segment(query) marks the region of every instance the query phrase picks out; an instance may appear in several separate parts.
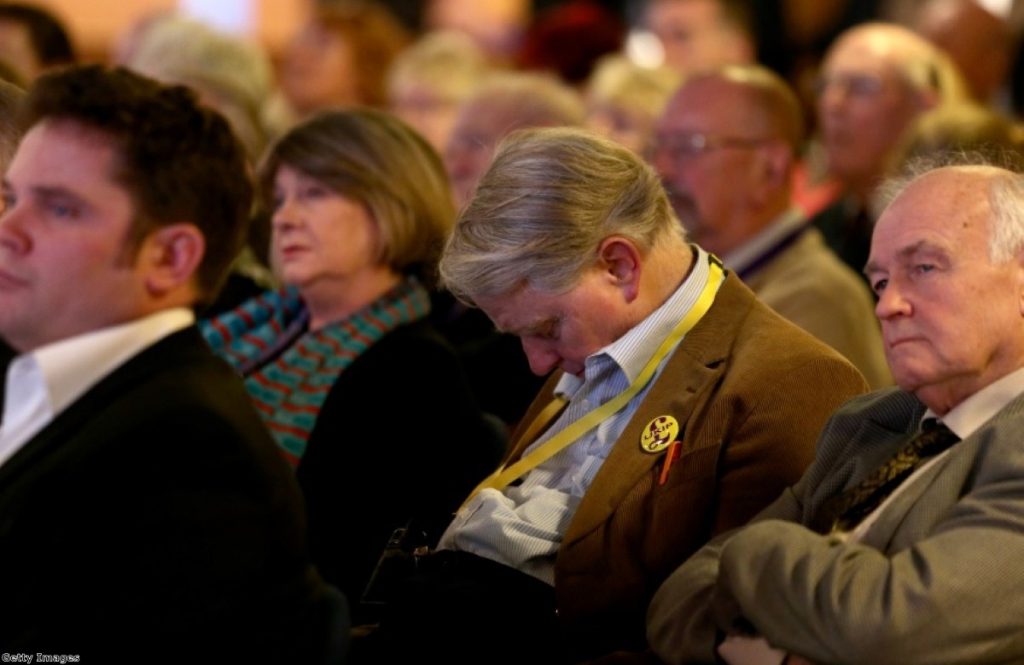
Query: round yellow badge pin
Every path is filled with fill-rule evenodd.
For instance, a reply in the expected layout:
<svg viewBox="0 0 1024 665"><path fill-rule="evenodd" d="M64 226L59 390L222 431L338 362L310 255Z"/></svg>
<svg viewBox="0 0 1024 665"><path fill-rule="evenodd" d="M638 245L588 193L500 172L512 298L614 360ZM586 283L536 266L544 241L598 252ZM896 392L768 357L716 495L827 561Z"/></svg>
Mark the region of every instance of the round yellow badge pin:
<svg viewBox="0 0 1024 665"><path fill-rule="evenodd" d="M663 451L675 440L679 433L679 424L674 417L666 415L657 417L648 423L641 434L640 447L645 452L653 454Z"/></svg>

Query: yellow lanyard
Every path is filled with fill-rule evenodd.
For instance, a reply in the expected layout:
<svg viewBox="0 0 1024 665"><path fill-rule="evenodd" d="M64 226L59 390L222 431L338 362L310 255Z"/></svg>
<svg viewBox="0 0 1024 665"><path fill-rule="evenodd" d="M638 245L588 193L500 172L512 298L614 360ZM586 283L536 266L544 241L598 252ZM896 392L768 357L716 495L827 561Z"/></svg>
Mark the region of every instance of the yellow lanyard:
<svg viewBox="0 0 1024 665"><path fill-rule="evenodd" d="M484 488L501 489L552 457L619 410L647 385L661 362L677 345L684 335L696 325L711 306L724 275L721 264L716 257L711 256L708 280L696 302L664 340L633 382L621 393L598 408L588 413L556 434L549 440L510 466L499 468L479 484L467 498L466 503ZM548 405L530 425L524 434L536 434L565 404L564 399L558 399Z"/></svg>

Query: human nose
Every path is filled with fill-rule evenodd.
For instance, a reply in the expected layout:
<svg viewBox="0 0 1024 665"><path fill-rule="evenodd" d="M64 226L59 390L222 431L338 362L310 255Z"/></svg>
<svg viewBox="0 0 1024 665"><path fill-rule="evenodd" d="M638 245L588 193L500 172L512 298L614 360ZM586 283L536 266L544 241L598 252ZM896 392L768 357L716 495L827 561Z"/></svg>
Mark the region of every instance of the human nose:
<svg viewBox="0 0 1024 665"><path fill-rule="evenodd" d="M912 312L912 307L907 295L903 292L901 288L890 279L884 289L880 290L875 309L876 317L880 320L886 320L901 315L906 316Z"/></svg>
<svg viewBox="0 0 1024 665"><path fill-rule="evenodd" d="M531 372L539 376L544 376L554 369L558 363L560 359L557 353L550 347L550 343L543 340L537 340L526 337L521 339L522 346L530 366Z"/></svg>
<svg viewBox="0 0 1024 665"><path fill-rule="evenodd" d="M825 78L816 82L817 102L819 113L823 116L827 116L840 112L845 105L849 96L849 86L840 78Z"/></svg>
<svg viewBox="0 0 1024 665"><path fill-rule="evenodd" d="M10 254L25 254L32 248L32 239L23 223L23 213L18 209L16 203L14 206L7 204L0 216L0 249Z"/></svg>
<svg viewBox="0 0 1024 665"><path fill-rule="evenodd" d="M271 219L272 229L279 231L296 226L299 222L300 217L296 206L292 198L288 196L281 196L275 203L275 207Z"/></svg>

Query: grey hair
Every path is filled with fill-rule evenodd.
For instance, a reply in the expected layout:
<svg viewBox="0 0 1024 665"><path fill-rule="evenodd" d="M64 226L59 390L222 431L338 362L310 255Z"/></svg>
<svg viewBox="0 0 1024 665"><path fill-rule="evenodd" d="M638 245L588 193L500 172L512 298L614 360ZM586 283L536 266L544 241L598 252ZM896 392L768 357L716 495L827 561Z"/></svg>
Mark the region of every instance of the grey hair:
<svg viewBox="0 0 1024 665"><path fill-rule="evenodd" d="M989 258L992 263L1003 263L1012 259L1024 249L1024 174L1024 161L1016 151L995 147L988 150L955 150L911 159L903 167L900 172L883 183L876 199L879 209L887 207L912 183L933 170L946 168L988 167L992 170L988 179L988 200L992 214L989 238Z"/></svg>
<svg viewBox="0 0 1024 665"><path fill-rule="evenodd" d="M476 298L502 296L523 287L559 294L573 287L596 259L600 243L610 235L624 236L645 252L664 240L686 241L683 228L674 215L656 172L630 150L578 128L525 129L513 133L501 144L474 197L462 213L444 251L440 267L442 282L455 296L472 305Z"/></svg>
<svg viewBox="0 0 1024 665"><path fill-rule="evenodd" d="M207 103L223 114L255 164L267 145L268 127L264 115L273 87L273 73L269 56L258 44L221 32L198 21L183 16L169 15L157 19L145 29L135 50L124 64L137 72L168 83L179 83L195 89Z"/></svg>

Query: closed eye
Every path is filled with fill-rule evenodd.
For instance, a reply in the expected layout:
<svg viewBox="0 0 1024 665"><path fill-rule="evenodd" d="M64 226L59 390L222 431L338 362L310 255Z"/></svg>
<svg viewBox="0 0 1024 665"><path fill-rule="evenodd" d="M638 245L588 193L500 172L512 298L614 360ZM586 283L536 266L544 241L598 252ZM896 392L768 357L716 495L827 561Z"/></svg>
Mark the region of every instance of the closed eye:
<svg viewBox="0 0 1024 665"><path fill-rule="evenodd" d="M544 321L539 322L523 332L520 336L527 337L531 337L539 340L552 341L558 338L560 326L560 319L549 319Z"/></svg>

